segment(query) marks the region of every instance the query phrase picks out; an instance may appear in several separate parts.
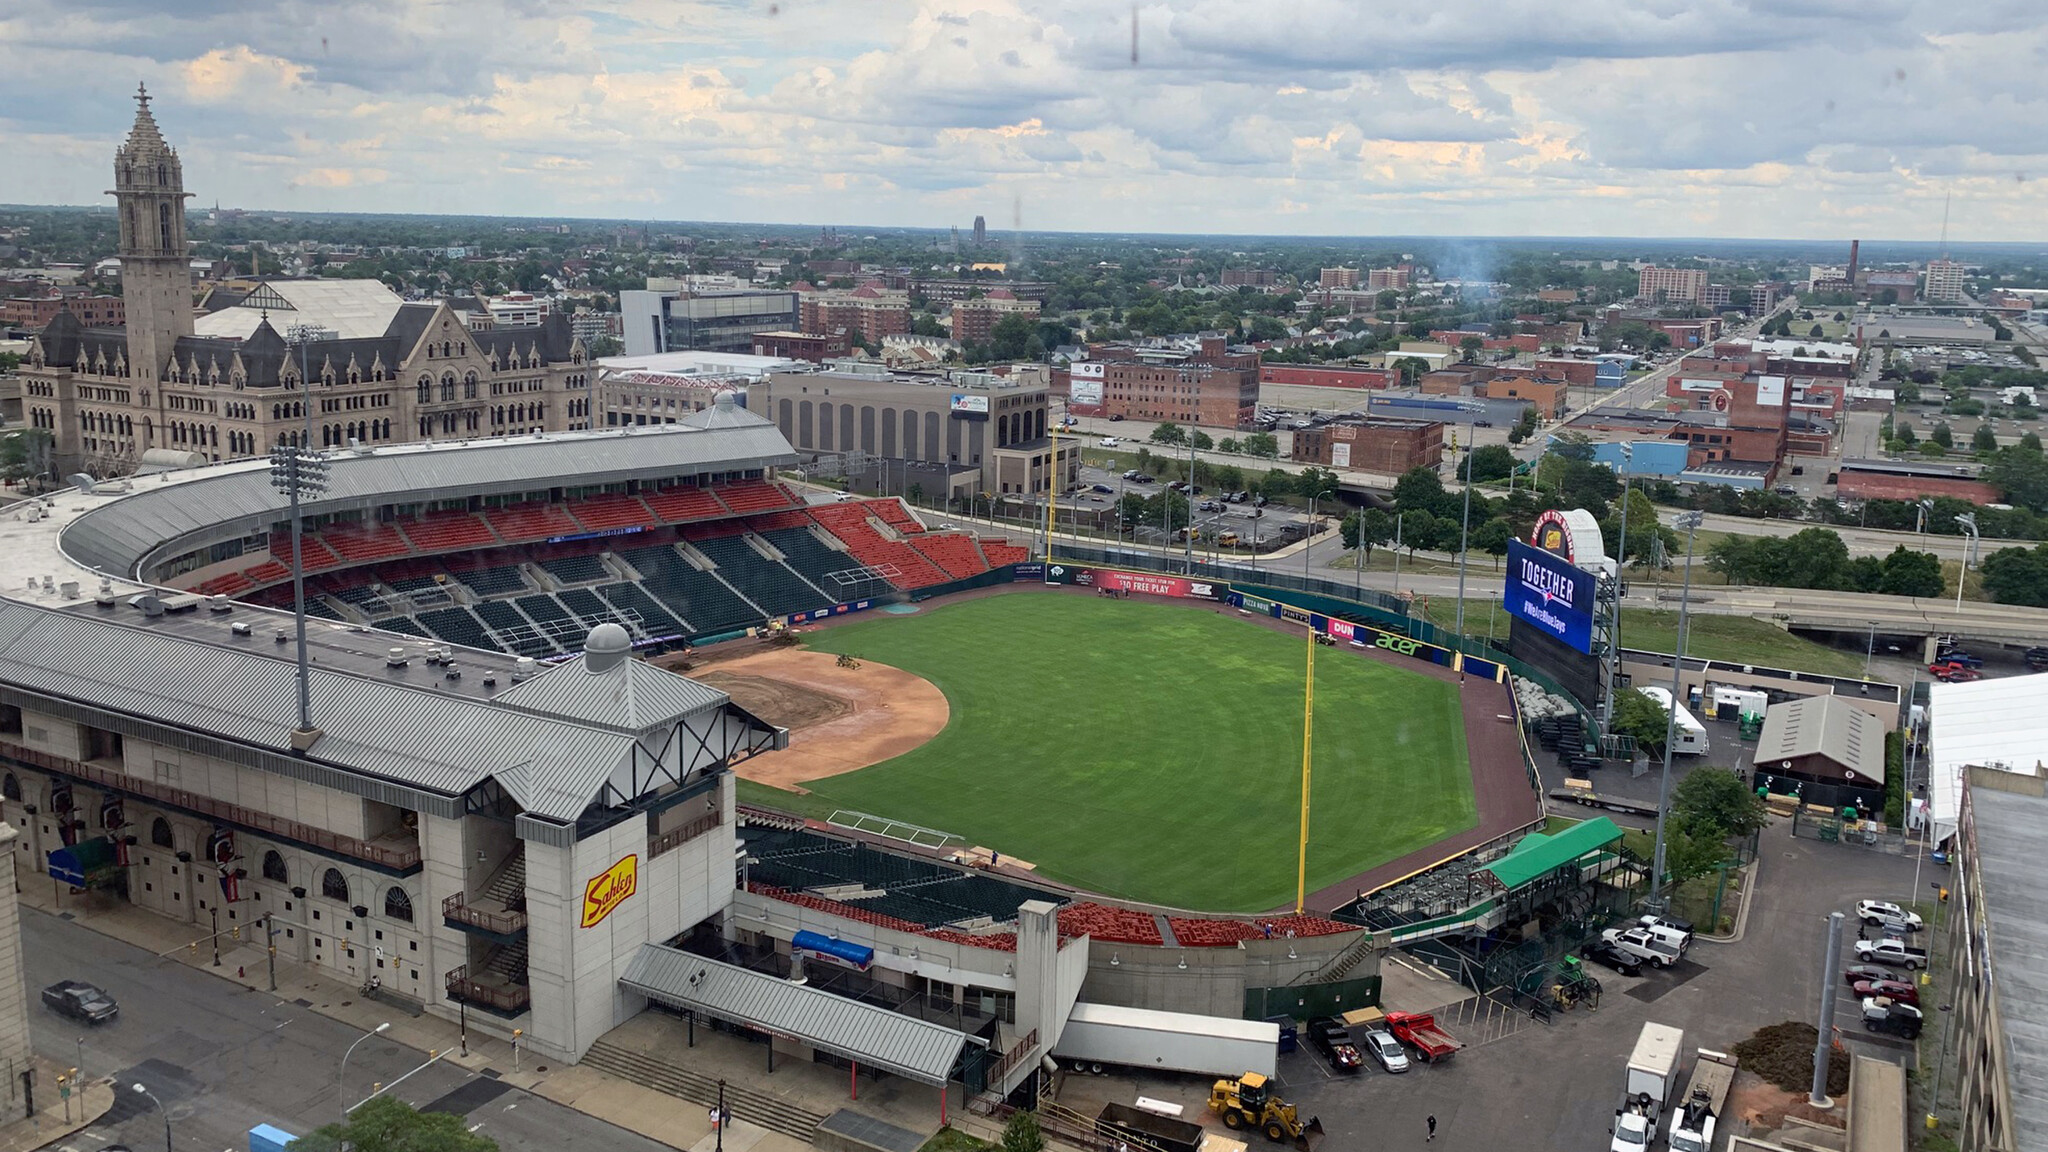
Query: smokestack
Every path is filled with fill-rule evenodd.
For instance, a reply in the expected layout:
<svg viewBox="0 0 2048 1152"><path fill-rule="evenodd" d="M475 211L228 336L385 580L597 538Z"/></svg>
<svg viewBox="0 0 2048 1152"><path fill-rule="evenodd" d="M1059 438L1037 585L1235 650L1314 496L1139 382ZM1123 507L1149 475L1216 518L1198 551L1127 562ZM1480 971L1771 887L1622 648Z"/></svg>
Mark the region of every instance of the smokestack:
<svg viewBox="0 0 2048 1152"><path fill-rule="evenodd" d="M1849 259L1845 277L1852 291L1858 283L1859 255L1860 241L1852 239L1849 251Z"/></svg>

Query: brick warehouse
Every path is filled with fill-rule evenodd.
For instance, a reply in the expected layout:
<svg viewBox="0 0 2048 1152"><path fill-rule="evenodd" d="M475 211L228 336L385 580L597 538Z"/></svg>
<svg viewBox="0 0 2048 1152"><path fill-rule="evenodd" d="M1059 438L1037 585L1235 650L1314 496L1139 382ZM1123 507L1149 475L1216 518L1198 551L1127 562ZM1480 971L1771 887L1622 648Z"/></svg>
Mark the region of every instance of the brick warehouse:
<svg viewBox="0 0 2048 1152"><path fill-rule="evenodd" d="M1349 420L1293 432L1293 461L1354 469L1397 476L1417 467L1435 467L1442 459L1445 424L1438 422L1384 418Z"/></svg>

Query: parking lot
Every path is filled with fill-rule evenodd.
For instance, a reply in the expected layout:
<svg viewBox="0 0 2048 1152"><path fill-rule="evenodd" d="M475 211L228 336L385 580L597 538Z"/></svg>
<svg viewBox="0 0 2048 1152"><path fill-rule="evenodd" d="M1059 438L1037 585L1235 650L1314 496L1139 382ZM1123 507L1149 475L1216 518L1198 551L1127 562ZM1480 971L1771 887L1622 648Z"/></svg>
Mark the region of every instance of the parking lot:
<svg viewBox="0 0 2048 1152"><path fill-rule="evenodd" d="M1859 847L1792 838L1781 823L1764 832L1756 895L1734 942L1697 941L1679 966L1633 978L1592 967L1604 990L1598 1006L1557 1013L1549 1024L1529 1021L1493 1040L1484 1029L1449 1030L1468 1046L1449 1062L1392 1076L1371 1065L1357 1074L1339 1075L1308 1048L1281 1057L1282 1095L1322 1121L1328 1150L1423 1144L1430 1115L1440 1121L1434 1148L1484 1150L1533 1148L1594 1149L1604 1147L1622 1084L1623 1066L1645 1020L1684 1029L1683 1083L1699 1046L1725 1050L1766 1024L1815 1018L1824 977L1848 993L1839 971L1823 973L1828 912L1852 913L1855 900L1876 897L1908 902L1914 880L1913 859ZM1128 1103L1139 1093L1187 1105L1186 1118L1217 1126L1204 1107L1208 1082L1200 1077L1068 1077L1061 1101L1082 1110L1113 1098ZM1837 999L1840 1040L1852 1051L1898 1062L1911 1057L1911 1044L1866 1032L1849 995ZM1404 995L1427 1000L1428 981L1412 979L1403 975ZM1854 915L1845 927L1845 965L1853 963ZM1941 868L1928 864L1922 884L1943 879ZM1439 989L1446 1001L1465 991L1445 981ZM1423 1009L1432 1005L1402 1002L1391 1007Z"/></svg>

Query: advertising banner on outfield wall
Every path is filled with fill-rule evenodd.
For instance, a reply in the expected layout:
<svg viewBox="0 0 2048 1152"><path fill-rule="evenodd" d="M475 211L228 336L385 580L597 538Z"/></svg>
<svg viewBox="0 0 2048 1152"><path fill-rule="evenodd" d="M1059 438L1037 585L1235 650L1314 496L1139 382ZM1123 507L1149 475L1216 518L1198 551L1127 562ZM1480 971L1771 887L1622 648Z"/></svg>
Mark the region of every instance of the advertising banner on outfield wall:
<svg viewBox="0 0 2048 1152"><path fill-rule="evenodd" d="M1194 578L1081 567L1056 563L1045 571L1045 583L1090 586L1109 591L1182 598L1219 599L1228 587L1217 582Z"/></svg>
<svg viewBox="0 0 2048 1152"><path fill-rule="evenodd" d="M1504 604L1510 614L1529 623L1544 634L1582 653L1590 653L1596 577L1557 555L1515 540L1510 540Z"/></svg>
<svg viewBox="0 0 2048 1152"><path fill-rule="evenodd" d="M863 599L791 615L786 619L789 624L796 625L870 608L873 604L872 599Z"/></svg>
<svg viewBox="0 0 2048 1152"><path fill-rule="evenodd" d="M1400 634L1364 624L1334 618L1263 598L1233 591L1226 596L1230 603L1249 612L1305 625L1338 641L1362 647L1374 647L1444 666L1451 666L1453 654L1447 649Z"/></svg>

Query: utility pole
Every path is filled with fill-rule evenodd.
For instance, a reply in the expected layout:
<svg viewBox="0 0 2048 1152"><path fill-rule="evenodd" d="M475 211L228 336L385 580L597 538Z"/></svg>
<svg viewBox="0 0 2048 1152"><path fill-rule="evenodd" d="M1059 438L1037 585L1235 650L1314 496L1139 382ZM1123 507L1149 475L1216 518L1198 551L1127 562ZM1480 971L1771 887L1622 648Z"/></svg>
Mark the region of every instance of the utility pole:
<svg viewBox="0 0 2048 1152"><path fill-rule="evenodd" d="M1833 1102L1826 1092L1833 1027L1834 1005L1844 914L1838 911L1829 915L1826 956L1821 983L1823 990L1819 1016L1816 1021L1817 1031L1813 1073L1808 1103L1816 1108L1832 1108Z"/></svg>
<svg viewBox="0 0 2048 1152"><path fill-rule="evenodd" d="M269 991L273 992L277 991L276 974L276 960L275 929L272 922L272 913L266 913L264 920L266 951L267 955Z"/></svg>
<svg viewBox="0 0 2048 1152"><path fill-rule="evenodd" d="M1665 895L1666 830L1676 717L1680 705L1686 630L1689 612L1689 591L1695 533L1704 516L1699 511L1689 511L1678 517L1678 524L1687 529L1687 552L1679 622L1673 657L1673 671L1659 789L1651 897L1647 903L1653 912L1662 914L1668 906Z"/></svg>

